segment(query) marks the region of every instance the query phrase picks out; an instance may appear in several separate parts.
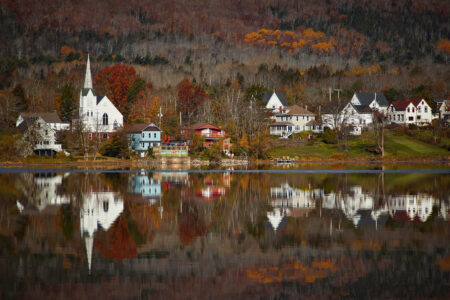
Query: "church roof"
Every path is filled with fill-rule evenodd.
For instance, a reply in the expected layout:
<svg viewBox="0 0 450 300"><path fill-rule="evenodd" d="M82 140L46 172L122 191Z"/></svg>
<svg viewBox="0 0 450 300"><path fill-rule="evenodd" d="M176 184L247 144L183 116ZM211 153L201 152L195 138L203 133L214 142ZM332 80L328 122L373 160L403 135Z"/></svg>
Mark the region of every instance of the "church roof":
<svg viewBox="0 0 450 300"><path fill-rule="evenodd" d="M87 95L89 91L90 89L95 97L96 95L96 93L94 89L92 88L82 88L81 90L82 96L87 96Z"/></svg>
<svg viewBox="0 0 450 300"><path fill-rule="evenodd" d="M93 88L91 72L90 65L89 53L88 55L86 69L85 81L84 84L83 88L90 89L92 89Z"/></svg>

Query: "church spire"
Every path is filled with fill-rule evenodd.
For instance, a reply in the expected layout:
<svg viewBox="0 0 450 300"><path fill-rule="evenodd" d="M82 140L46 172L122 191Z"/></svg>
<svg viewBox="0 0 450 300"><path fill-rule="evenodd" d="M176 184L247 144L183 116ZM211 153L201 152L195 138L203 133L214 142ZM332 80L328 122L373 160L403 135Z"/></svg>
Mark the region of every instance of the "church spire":
<svg viewBox="0 0 450 300"><path fill-rule="evenodd" d="M85 80L83 88L90 89L94 88L93 87L92 83L92 79L90 67L90 63L89 54L88 54L86 70Z"/></svg>

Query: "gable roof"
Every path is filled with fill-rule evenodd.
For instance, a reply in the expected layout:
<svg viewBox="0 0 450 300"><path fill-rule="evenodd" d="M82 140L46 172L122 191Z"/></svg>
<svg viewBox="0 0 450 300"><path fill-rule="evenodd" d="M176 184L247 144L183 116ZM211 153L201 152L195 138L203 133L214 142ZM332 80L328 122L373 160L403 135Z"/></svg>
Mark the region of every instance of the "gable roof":
<svg viewBox="0 0 450 300"><path fill-rule="evenodd" d="M362 93L355 93L355 95L359 100L362 106L363 105L370 105L376 97L376 100L380 106L385 106L386 108L389 104L384 94L385 93L373 92L364 92Z"/></svg>
<svg viewBox="0 0 450 300"><path fill-rule="evenodd" d="M401 111L405 110L407 106L411 103L415 106L417 107L418 104L423 100L426 102L424 99L420 98L407 98L407 99L395 101L394 100L391 104L397 111Z"/></svg>
<svg viewBox="0 0 450 300"><path fill-rule="evenodd" d="M313 115L315 114L309 111L305 108L301 107L297 105L293 105L288 107L287 106L288 113L287 111L286 115Z"/></svg>
<svg viewBox="0 0 450 300"><path fill-rule="evenodd" d="M372 113L372 109L367 105L352 105L359 114L370 114Z"/></svg>
<svg viewBox="0 0 450 300"><path fill-rule="evenodd" d="M91 91L92 91L93 95L96 96L96 93L94 89L92 88L82 88L81 91L82 96L87 96L88 92Z"/></svg>
<svg viewBox="0 0 450 300"><path fill-rule="evenodd" d="M40 117L47 123L63 123L56 112L23 112L19 115L21 115L23 119L33 118L37 118Z"/></svg>
<svg viewBox="0 0 450 300"><path fill-rule="evenodd" d="M209 123L196 123L191 126L191 129L195 130L204 129L211 129L222 130L222 129L216 126Z"/></svg>
<svg viewBox="0 0 450 300"><path fill-rule="evenodd" d="M141 123L143 124L132 124L127 130L127 132L132 133L139 133L143 131L161 131L154 123L147 124Z"/></svg>
<svg viewBox="0 0 450 300"><path fill-rule="evenodd" d="M269 93L271 92L266 92L264 95L263 100L267 103L269 101L273 94L275 94L282 104L284 106L288 106L288 104L285 98L284 93L275 92Z"/></svg>
<svg viewBox="0 0 450 300"><path fill-rule="evenodd" d="M340 113L350 101L339 101L337 102L330 102L326 105L324 107L322 111L322 114L331 114Z"/></svg>

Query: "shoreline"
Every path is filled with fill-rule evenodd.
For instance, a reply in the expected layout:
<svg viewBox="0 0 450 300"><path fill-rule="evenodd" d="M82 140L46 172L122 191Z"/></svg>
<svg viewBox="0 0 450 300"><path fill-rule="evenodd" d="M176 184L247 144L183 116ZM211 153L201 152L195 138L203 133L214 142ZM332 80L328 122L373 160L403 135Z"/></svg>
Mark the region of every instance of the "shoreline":
<svg viewBox="0 0 450 300"><path fill-rule="evenodd" d="M188 163L164 163L158 160L152 160L140 161L128 160L106 161L98 160L94 161L90 160L70 161L53 161L50 159L47 161L38 161L0 162L0 168L35 167L56 167L60 166L69 167L130 167L134 168L157 167L163 166L168 168L177 167L180 169L185 169L191 166L196 167L208 166L223 167L231 167L264 164L276 166L288 166L306 164L346 164L350 165L365 164L375 165L378 164L437 164L450 166L450 159L413 159L394 159L390 158L385 160L361 159L339 160L328 159L324 160L318 159L295 160L285 163L278 163L272 160L255 160L233 159L226 159L216 162L197 160L192 160Z"/></svg>

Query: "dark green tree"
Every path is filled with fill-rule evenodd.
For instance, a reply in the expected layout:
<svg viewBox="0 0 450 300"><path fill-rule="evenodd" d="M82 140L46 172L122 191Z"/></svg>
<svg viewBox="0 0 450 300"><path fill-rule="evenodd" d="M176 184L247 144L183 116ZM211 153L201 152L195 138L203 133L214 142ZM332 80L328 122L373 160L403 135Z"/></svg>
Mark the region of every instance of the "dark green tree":
<svg viewBox="0 0 450 300"><path fill-rule="evenodd" d="M125 108L124 116L127 121L128 117L128 116L134 103L136 102L138 94L142 91L148 88L152 89L153 87L151 83L147 84L143 79L138 76L139 77L136 77L133 83L130 87L127 92L127 102Z"/></svg>
<svg viewBox="0 0 450 300"><path fill-rule="evenodd" d="M63 121L67 121L71 122L72 120L73 111L76 109L75 98L75 90L71 83L67 83L61 87L58 92L59 92L59 113Z"/></svg>
<svg viewBox="0 0 450 300"><path fill-rule="evenodd" d="M245 95L245 99L249 101L253 98L257 100L262 100L264 96L265 93L269 91L266 87L260 84L254 84L247 88Z"/></svg>

